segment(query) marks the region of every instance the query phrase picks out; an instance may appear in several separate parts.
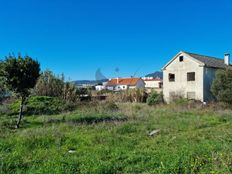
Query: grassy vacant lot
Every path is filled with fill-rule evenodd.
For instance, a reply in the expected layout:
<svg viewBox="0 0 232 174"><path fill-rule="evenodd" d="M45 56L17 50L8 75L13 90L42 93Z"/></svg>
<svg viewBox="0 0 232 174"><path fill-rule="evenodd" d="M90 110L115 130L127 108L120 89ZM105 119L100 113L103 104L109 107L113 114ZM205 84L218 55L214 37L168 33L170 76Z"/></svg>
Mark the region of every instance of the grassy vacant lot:
<svg viewBox="0 0 232 174"><path fill-rule="evenodd" d="M12 121L13 117L1 115L0 120L0 173L76 173L108 174L113 173L130 173L134 174L139 173L168 173L232 173L232 111L215 110L207 108L189 109L178 105L174 106L167 106L151 107L141 104L120 104L118 111L114 106L98 105L83 106L74 112L60 115L50 116L46 115L40 116L26 116L24 119L23 127L17 130L8 128ZM160 129L160 133L152 137L148 135L151 131Z"/></svg>

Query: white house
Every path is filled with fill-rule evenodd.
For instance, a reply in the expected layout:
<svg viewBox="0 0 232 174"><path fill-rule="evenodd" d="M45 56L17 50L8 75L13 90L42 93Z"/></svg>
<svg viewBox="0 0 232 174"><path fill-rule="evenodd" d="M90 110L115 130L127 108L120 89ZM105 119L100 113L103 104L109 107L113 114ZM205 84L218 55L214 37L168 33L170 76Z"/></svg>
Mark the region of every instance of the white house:
<svg viewBox="0 0 232 174"><path fill-rule="evenodd" d="M102 84L99 84L95 86L95 90L97 91L101 91L107 88L106 87L107 82L103 82Z"/></svg>
<svg viewBox="0 0 232 174"><path fill-rule="evenodd" d="M230 55L225 53L224 59L225 60L213 57L196 54L185 52L180 52L170 60L163 68L163 90L164 100L169 103L173 98L177 96L181 96L186 98L198 100L204 102L210 101L214 99L210 89L215 76L216 70L226 68L230 66Z"/></svg>
<svg viewBox="0 0 232 174"><path fill-rule="evenodd" d="M157 89L155 88L160 89L162 88L162 83L163 83L161 78L156 77L158 78L150 77L143 77L142 79L144 80L145 84L145 88L147 88L154 89L152 88Z"/></svg>
<svg viewBox="0 0 232 174"><path fill-rule="evenodd" d="M145 85L144 81L140 78L114 78L116 79L112 79L108 81L106 85L106 89L114 91L118 91L131 89L140 88L144 88L145 86Z"/></svg>
<svg viewBox="0 0 232 174"><path fill-rule="evenodd" d="M105 89L105 86L101 85L96 85L95 88L96 91L101 91Z"/></svg>

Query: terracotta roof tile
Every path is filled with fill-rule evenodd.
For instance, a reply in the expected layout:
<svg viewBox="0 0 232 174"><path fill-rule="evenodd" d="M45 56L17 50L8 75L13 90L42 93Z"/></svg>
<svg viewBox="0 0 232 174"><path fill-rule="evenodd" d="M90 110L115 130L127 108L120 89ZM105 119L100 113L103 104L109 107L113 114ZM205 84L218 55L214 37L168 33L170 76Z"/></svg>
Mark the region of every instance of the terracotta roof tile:
<svg viewBox="0 0 232 174"><path fill-rule="evenodd" d="M152 79L144 79L144 81L161 81L163 80L159 78L156 78Z"/></svg>
<svg viewBox="0 0 232 174"><path fill-rule="evenodd" d="M121 85L128 85L135 86L139 80L143 80L140 78L120 78L118 79L117 78L109 80L107 84L108 86Z"/></svg>

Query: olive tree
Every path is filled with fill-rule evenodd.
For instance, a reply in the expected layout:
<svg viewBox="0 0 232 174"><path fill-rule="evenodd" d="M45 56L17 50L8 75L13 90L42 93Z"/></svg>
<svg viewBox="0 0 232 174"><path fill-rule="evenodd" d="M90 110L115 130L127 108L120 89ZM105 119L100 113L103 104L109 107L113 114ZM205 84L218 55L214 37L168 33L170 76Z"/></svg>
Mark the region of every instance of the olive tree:
<svg viewBox="0 0 232 174"><path fill-rule="evenodd" d="M13 55L9 55L1 64L1 70L0 75L3 79L5 84L9 90L17 94L21 99L21 100L18 119L17 118L16 128L19 128L21 120L22 120L22 115L24 103L26 99L29 95L30 93L30 89L34 88L35 85L37 80L40 75L40 65L39 63L28 56L23 57L19 54L17 57Z"/></svg>
<svg viewBox="0 0 232 174"><path fill-rule="evenodd" d="M211 89L211 90L213 94L216 98L219 101L227 103L232 104L232 68L228 68L223 70L219 70L216 72L216 76L212 84Z"/></svg>

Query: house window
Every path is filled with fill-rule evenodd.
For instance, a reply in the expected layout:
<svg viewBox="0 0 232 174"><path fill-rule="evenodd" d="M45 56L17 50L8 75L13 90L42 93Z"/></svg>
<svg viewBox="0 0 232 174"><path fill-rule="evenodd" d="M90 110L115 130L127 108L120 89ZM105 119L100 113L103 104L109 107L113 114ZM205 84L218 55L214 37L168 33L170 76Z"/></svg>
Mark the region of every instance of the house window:
<svg viewBox="0 0 232 174"><path fill-rule="evenodd" d="M183 62L183 58L185 58L183 56L179 56L179 62Z"/></svg>
<svg viewBox="0 0 232 174"><path fill-rule="evenodd" d="M187 81L195 81L195 72L188 72L187 75Z"/></svg>
<svg viewBox="0 0 232 174"><path fill-rule="evenodd" d="M170 72L169 76L169 80L170 82L174 82L175 80L175 74L171 74Z"/></svg>

